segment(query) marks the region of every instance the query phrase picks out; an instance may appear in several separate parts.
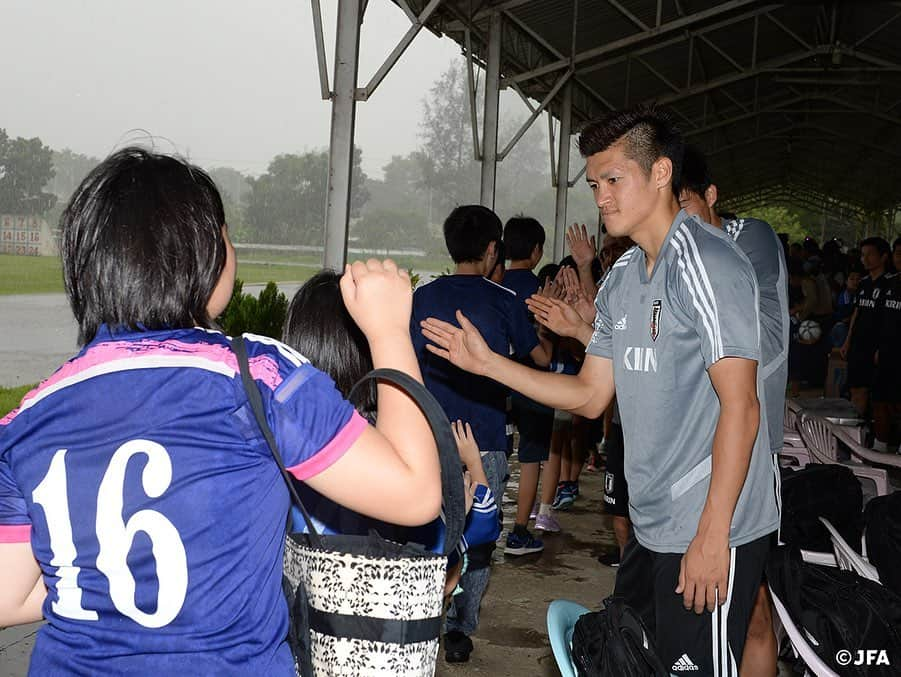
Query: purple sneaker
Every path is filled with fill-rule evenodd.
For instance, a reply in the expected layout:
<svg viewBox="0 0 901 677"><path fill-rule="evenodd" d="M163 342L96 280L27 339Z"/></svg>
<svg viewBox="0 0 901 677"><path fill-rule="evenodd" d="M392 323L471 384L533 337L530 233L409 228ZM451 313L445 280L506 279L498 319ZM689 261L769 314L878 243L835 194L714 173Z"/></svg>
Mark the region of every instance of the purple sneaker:
<svg viewBox="0 0 901 677"><path fill-rule="evenodd" d="M529 520L533 520L537 519L539 511L540 505L539 501L536 501L533 506L530 513Z"/></svg>
<svg viewBox="0 0 901 677"><path fill-rule="evenodd" d="M560 532L561 528L559 523L553 515L547 514L549 515L538 515L535 522L535 529L554 533Z"/></svg>

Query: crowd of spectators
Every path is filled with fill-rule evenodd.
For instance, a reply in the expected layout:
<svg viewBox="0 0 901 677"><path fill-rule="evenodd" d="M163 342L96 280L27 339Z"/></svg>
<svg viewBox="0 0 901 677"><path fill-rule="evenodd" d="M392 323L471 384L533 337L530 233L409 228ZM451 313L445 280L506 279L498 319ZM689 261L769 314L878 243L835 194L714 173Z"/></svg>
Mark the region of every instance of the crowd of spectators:
<svg viewBox="0 0 901 677"><path fill-rule="evenodd" d="M880 237L868 237L849 247L836 238L821 245L812 238L788 245L783 236L789 275L789 300L792 323L792 339L790 347L790 394L797 397L803 389L825 389L827 393L851 399L861 416L873 420L873 445L878 451L897 447L901 382L897 365L901 351L898 330L898 272L901 267L901 237L891 243ZM830 357L840 361L839 379L826 366Z"/></svg>

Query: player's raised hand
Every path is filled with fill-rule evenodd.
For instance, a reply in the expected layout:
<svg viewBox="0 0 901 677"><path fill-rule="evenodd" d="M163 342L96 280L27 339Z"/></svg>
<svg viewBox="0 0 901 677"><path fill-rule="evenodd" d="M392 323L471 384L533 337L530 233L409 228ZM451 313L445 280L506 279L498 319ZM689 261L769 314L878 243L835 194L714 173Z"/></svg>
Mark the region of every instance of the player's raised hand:
<svg viewBox="0 0 901 677"><path fill-rule="evenodd" d="M460 310L456 310L456 316L459 326L431 317L420 322L423 336L432 343L425 345L429 351L449 361L454 365L466 371L479 375L486 375L489 361L495 355L477 329Z"/></svg>
<svg viewBox="0 0 901 677"><path fill-rule="evenodd" d="M566 237L572 256L578 267L589 266L596 255L596 240L594 236L589 237L585 224L573 224L568 230Z"/></svg>
<svg viewBox="0 0 901 677"><path fill-rule="evenodd" d="M563 301L559 299L547 298L536 294L525 301L528 307L538 322L560 336L579 338L584 330L586 324L575 310Z"/></svg>
<svg viewBox="0 0 901 677"><path fill-rule="evenodd" d="M345 271L339 283L345 304L350 315L366 336L370 342L383 337L393 337L399 334L409 334L409 325L412 308L412 288L408 272L401 269L390 259L380 261L370 258L367 262L356 261L345 266Z"/></svg>

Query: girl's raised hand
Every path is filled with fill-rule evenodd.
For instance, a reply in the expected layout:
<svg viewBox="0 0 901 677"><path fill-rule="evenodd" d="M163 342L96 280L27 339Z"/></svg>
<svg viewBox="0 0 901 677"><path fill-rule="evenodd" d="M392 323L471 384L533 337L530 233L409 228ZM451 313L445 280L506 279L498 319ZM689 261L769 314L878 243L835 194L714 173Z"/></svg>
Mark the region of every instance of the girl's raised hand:
<svg viewBox="0 0 901 677"><path fill-rule="evenodd" d="M398 268L394 261L387 259L383 261L370 259L364 263L359 261L346 265L340 284L343 299L350 315L366 336L370 342L383 337L396 337L399 333L409 336L409 325L412 309L412 287L408 272Z"/></svg>
<svg viewBox="0 0 901 677"><path fill-rule="evenodd" d="M480 461L480 452L469 423L464 424L461 420L457 420L452 423L452 429L457 445L459 454L462 462L469 467L473 467L476 462Z"/></svg>

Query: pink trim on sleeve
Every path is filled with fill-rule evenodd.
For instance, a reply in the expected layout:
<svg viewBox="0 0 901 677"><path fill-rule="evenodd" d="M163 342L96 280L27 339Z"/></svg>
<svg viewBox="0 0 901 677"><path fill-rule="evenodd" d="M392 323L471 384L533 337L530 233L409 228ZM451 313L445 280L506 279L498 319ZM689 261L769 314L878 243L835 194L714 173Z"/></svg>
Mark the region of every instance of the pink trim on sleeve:
<svg viewBox="0 0 901 677"><path fill-rule="evenodd" d="M0 543L21 543L30 542L31 536L31 524L23 525L0 525Z"/></svg>
<svg viewBox="0 0 901 677"><path fill-rule="evenodd" d="M356 441L367 427L368 423L358 412L354 411L352 416L346 425L316 454L302 463L287 469L297 480L305 480L318 474L334 464Z"/></svg>

